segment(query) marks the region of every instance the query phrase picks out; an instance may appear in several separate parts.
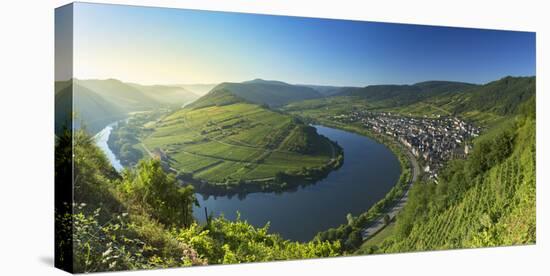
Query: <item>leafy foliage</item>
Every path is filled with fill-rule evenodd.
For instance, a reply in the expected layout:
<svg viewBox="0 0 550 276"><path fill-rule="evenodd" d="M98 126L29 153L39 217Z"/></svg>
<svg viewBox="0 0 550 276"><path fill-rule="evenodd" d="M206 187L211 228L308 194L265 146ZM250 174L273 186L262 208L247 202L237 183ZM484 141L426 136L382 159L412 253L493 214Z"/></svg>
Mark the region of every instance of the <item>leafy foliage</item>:
<svg viewBox="0 0 550 276"><path fill-rule="evenodd" d="M179 225L184 227L188 226L193 222L192 209L193 204L199 205L194 196L194 190L193 186L189 185L182 187L178 187L178 183L173 175L166 174L158 159L150 159L148 160L141 160L137 165L135 170L127 170L122 173L123 177L122 183L120 187L127 199L137 203L143 203L147 204L148 213L161 222L167 225Z"/></svg>
<svg viewBox="0 0 550 276"><path fill-rule="evenodd" d="M190 244L200 252L200 257L206 259L211 263L236 263L266 261L296 259L338 256L340 249L340 243L322 242L314 241L305 243L295 242L284 240L278 235L269 233L269 224L261 228L255 228L238 217L233 223L223 217L219 217L209 221L207 225L201 227L195 224L186 229L182 229L176 233L179 241Z"/></svg>
<svg viewBox="0 0 550 276"><path fill-rule="evenodd" d="M75 204L70 208L71 212L56 212L56 222L60 227L58 234L71 237L59 240L72 242L74 272L91 272L159 268L224 263L235 263L324 257L339 255L341 245L337 242L313 242L301 243L282 239L279 235L269 233L269 226L257 228L242 220L230 221L222 217L208 220L207 224L202 226L197 224L192 216L192 205L196 203L192 186L179 186L173 175L166 174L158 159L141 160L134 169L124 171L120 175L110 166L102 152L95 145L92 139L83 129L74 134L73 142L75 155ZM71 147L71 139L58 138L58 146ZM57 147L58 152L63 150Z"/></svg>

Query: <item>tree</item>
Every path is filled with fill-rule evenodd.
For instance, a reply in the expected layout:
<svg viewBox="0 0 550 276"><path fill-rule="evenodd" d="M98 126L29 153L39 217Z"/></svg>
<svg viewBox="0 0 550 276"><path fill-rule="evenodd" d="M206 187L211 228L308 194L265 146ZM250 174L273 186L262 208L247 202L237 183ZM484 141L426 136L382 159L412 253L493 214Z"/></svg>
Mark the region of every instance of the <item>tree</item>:
<svg viewBox="0 0 550 276"><path fill-rule="evenodd" d="M354 218L352 214L350 213L349 212L346 216L346 217L348 224L349 225L353 225L354 221Z"/></svg>
<svg viewBox="0 0 550 276"><path fill-rule="evenodd" d="M357 230L353 230L349 235L348 238L345 243L345 247L349 249L356 248L362 243L362 237L361 233L359 229L355 229Z"/></svg>
<svg viewBox="0 0 550 276"><path fill-rule="evenodd" d="M387 225L390 223L390 217L387 213L385 216L384 214L383 221L384 219L384 224Z"/></svg>
<svg viewBox="0 0 550 276"><path fill-rule="evenodd" d="M159 160L153 159L141 160L137 165L135 170L124 174L123 189L135 200L148 206L155 218L164 223L170 225L179 225L185 227L189 226L193 221L192 211L193 204L198 206L198 202L194 195L194 188L190 185L180 187L172 174L165 173Z"/></svg>

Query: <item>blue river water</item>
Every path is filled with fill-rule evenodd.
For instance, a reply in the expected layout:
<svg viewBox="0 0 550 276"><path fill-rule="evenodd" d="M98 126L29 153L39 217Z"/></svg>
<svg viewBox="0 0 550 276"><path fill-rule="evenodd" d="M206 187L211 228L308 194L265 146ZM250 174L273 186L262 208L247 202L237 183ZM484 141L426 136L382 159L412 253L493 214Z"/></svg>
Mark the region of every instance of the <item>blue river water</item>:
<svg viewBox="0 0 550 276"><path fill-rule="evenodd" d="M290 191L279 193L252 193L243 197L231 196L206 197L200 194L196 194L200 207L194 207L194 214L198 221L205 222L205 216L204 207L215 216L223 215L229 219L234 220L239 212L241 218L256 226L262 226L270 222L270 232L275 232L288 239L299 241L307 241L314 237L316 233L346 222L346 215L350 213L356 215L366 210L382 198L396 183L401 172L400 165L396 157L385 145L381 144L370 138L353 133L323 126L316 125L318 133L323 135L336 142L344 149L344 164L337 170L333 171L325 178L313 184ZM108 158L118 171L122 168L117 158L110 150L106 142L112 129L111 124L96 135L96 144L105 151Z"/></svg>

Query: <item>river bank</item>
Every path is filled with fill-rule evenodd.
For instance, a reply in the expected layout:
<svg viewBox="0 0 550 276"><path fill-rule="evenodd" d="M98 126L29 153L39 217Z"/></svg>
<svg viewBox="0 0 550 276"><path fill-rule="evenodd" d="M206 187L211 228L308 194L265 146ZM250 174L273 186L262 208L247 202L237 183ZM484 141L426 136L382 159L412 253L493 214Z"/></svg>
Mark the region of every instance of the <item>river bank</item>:
<svg viewBox="0 0 550 276"><path fill-rule="evenodd" d="M308 185L312 185L325 178L332 172L339 169L344 164L344 151L338 144L330 141L334 156L324 165L320 167L303 169L299 172L281 172L270 178L249 180L242 180L237 182L213 183L203 180L193 178L193 174L177 173L177 179L183 183L193 185L198 193L209 196L232 196L236 195L243 197L250 193L257 193L261 192L265 193L273 192L277 193L293 191L300 187L304 187ZM169 168L174 171L176 169Z"/></svg>
<svg viewBox="0 0 550 276"><path fill-rule="evenodd" d="M408 192L413 183L416 181L420 172L417 161L412 154L396 141L382 135L376 134L358 126L348 125L327 120L307 118L305 119L309 121L348 131L369 137L383 144L394 153L398 157L401 168L401 173L399 179L388 193L378 202L356 217L350 214L346 216L347 223L318 233L315 239L332 241L340 240L343 245L345 250L353 251L359 247L363 241L372 237L387 225L387 221L391 221L404 206L406 204Z"/></svg>
<svg viewBox="0 0 550 276"><path fill-rule="evenodd" d="M239 216L253 225L260 227L270 222L270 232L278 233L287 238L298 241L305 241L310 240L320 231L342 224L346 220L345 215L349 213L357 215L361 214L366 206L372 206L387 194L394 186L401 174L399 160L387 147L365 136L349 132L322 126L316 126L319 132L339 144L345 153L345 161L338 170L333 170L323 179L318 181L313 185L298 185L284 191L274 192L255 192L244 195L234 194L220 196L197 192L196 196L201 207L195 207L194 215L199 222L205 222L204 207L214 216L222 215L231 220L235 220Z"/></svg>

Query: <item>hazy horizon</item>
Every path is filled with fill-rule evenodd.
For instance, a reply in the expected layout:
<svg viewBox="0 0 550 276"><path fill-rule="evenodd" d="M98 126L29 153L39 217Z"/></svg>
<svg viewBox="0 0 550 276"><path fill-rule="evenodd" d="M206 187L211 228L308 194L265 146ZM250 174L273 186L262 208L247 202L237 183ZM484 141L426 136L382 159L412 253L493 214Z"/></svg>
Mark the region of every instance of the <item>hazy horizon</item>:
<svg viewBox="0 0 550 276"><path fill-rule="evenodd" d="M199 86L203 85L205 86L218 85L222 83L239 83L256 80L271 81L277 81L286 83L291 85L316 86L323 86L346 87L361 87L381 85L413 85L418 83L434 81L441 81L460 82L474 84L479 85L483 85L495 81L499 80L506 77L536 77L536 75L503 75L487 82L479 83L460 81L462 80L437 79L433 79L423 80L415 82L409 83L377 83L367 84L362 86L342 85L319 84L317 83L302 83L304 82L293 83L283 80L268 79L262 78L256 78L248 79L241 81L227 81L208 83L164 83L156 82L148 83L129 81L117 78L82 78L74 77L73 79L84 81L93 80L99 80L103 81L110 80L116 80L125 83L142 85L147 86ZM69 81L67 80L55 80L58 81Z"/></svg>
<svg viewBox="0 0 550 276"><path fill-rule="evenodd" d="M256 79L283 81L292 84L342 86L363 86L381 84L409 84L433 80L456 81L481 84L508 76L535 76L535 33L527 32L458 28L341 20L204 11L105 4L74 3L74 77L78 79L117 79L122 81L147 85L181 85L218 84L224 82L241 82Z"/></svg>

